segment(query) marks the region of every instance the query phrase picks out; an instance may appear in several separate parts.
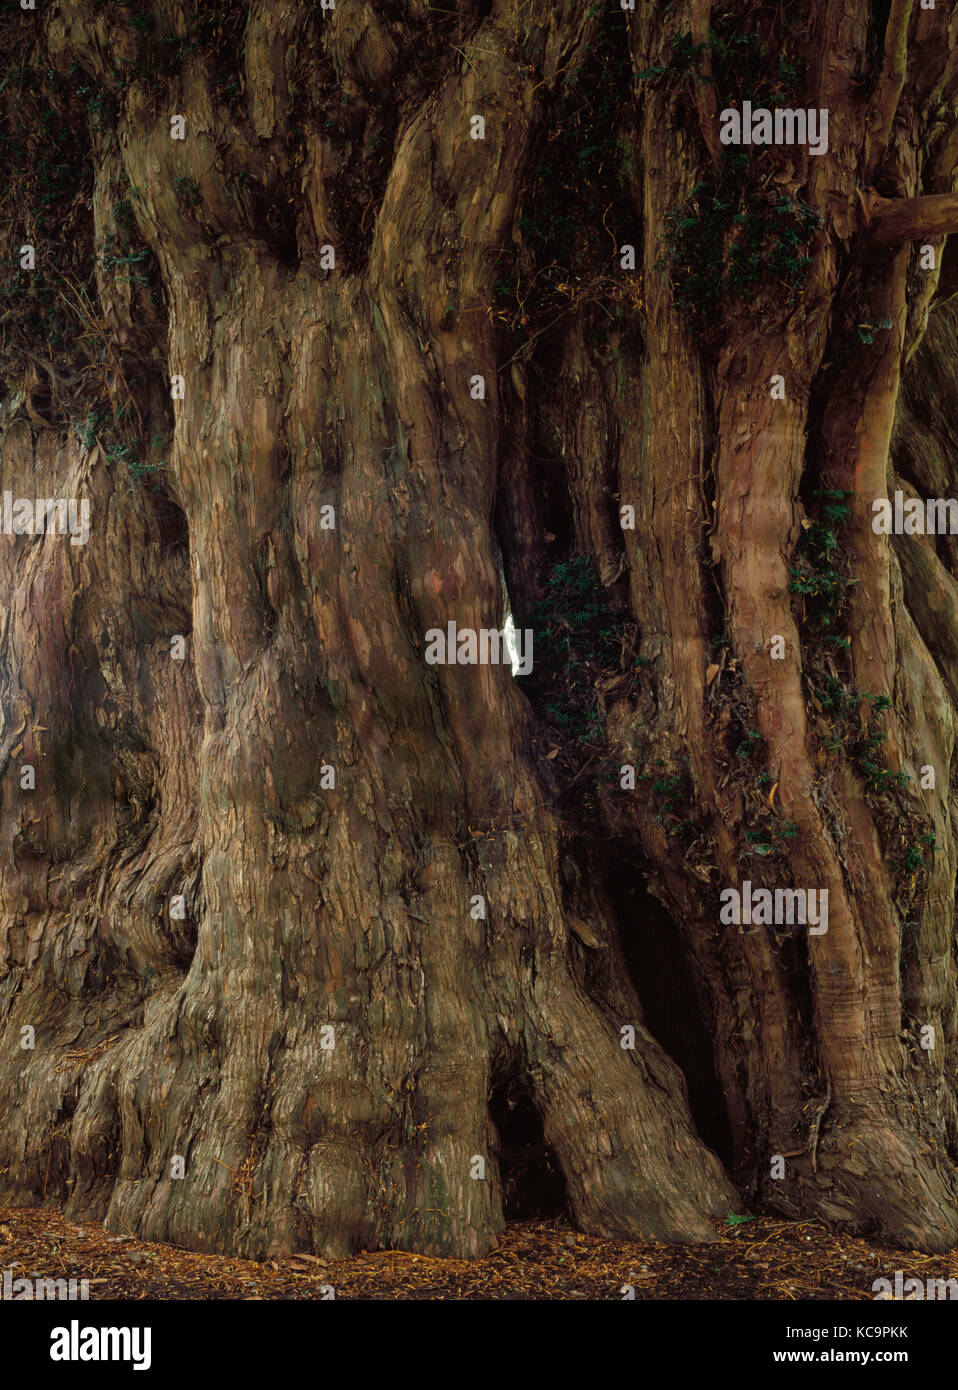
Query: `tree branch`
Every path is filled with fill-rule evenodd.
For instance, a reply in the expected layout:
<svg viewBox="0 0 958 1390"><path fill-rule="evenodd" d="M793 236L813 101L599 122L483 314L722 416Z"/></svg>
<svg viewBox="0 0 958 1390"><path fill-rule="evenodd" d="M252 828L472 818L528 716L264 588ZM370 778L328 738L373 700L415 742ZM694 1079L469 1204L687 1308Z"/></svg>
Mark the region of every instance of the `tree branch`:
<svg viewBox="0 0 958 1390"><path fill-rule="evenodd" d="M875 195L863 199L866 212L865 235L869 242L879 245L898 244L923 238L933 238L958 232L958 192L900 199L885 199Z"/></svg>
<svg viewBox="0 0 958 1390"><path fill-rule="evenodd" d="M694 99L701 130L714 168L720 168L722 155L719 131L717 95L711 80L712 75L712 56L708 44L710 32L711 0L693 0L690 17L691 23L690 35L694 44L700 46L698 71L701 80L695 83Z"/></svg>
<svg viewBox="0 0 958 1390"><path fill-rule="evenodd" d="M887 149L895 116L897 111L906 76L907 66L907 33L913 7L913 0L893 0L886 27L883 67L872 104L866 148L865 179L870 182L876 168Z"/></svg>

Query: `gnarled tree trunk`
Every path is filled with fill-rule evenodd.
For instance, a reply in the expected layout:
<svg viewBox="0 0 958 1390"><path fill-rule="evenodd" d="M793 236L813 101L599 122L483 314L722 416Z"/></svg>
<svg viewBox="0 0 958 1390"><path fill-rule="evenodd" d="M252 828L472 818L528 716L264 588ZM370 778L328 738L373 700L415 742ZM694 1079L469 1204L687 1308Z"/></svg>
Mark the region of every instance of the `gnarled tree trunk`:
<svg viewBox="0 0 958 1390"><path fill-rule="evenodd" d="M918 256L952 227L954 18L895 2L885 23L835 3L790 23L743 3L713 23L707 6L463 3L455 14L415 1L215 5L198 21L179 5L59 4L4 20L4 37L35 85L26 114L4 89L8 133L31 115L38 138L14 153L30 176L8 194L47 286L13 269L1 484L19 497L90 497L91 538L2 537L0 957L0 1194L196 1248L259 1254L388 1245L447 1254L482 1254L504 1221L500 1162L510 1111L531 1103L575 1221L592 1232L702 1240L744 1194L929 1249L958 1240L954 1074L953 553L948 542L874 535L870 503L896 483L948 494L956 464L926 396L931 372L956 392L955 317L935 308L930 345L915 354L895 469L889 461L902 367L923 333L939 277ZM831 112L828 152L772 148L738 165L714 138L719 108L786 97ZM536 667L524 686L502 665L428 665L427 631L503 625L503 573L517 626L535 631ZM829 891L828 932L721 925L719 891L747 880ZM28 219L54 139L44 109L77 139L56 165L57 212Z"/></svg>

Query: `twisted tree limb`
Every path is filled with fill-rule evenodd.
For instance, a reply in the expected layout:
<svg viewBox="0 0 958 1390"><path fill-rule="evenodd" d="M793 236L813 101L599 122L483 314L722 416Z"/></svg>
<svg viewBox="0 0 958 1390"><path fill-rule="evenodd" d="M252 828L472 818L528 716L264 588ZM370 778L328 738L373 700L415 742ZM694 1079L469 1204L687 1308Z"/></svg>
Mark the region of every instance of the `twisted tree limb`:
<svg viewBox="0 0 958 1390"><path fill-rule="evenodd" d="M711 21L711 0L693 0L690 16L692 42L700 48L698 72L700 77L695 86L694 98L702 134L714 168L721 166L722 150L719 137L718 104L715 87L712 82L712 56L708 45Z"/></svg>
<svg viewBox="0 0 958 1390"><path fill-rule="evenodd" d="M893 245L924 238L933 238L958 232L958 192L899 199L885 199L876 194L863 197L866 220L864 229L867 240L875 245Z"/></svg>
<svg viewBox="0 0 958 1390"><path fill-rule="evenodd" d="M913 0L893 0L886 28L884 56L882 70L873 101L870 116L865 171L866 179L871 179L887 148L906 77L908 52L907 35L913 7Z"/></svg>

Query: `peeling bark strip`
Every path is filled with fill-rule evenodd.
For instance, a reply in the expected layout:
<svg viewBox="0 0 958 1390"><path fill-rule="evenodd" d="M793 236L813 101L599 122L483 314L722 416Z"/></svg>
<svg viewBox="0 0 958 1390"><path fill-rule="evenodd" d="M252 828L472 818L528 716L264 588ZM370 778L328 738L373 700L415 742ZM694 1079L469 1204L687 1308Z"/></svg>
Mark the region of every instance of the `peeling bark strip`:
<svg viewBox="0 0 958 1390"><path fill-rule="evenodd" d="M833 0L788 23L742 0L727 7L488 3L213 3L191 17L164 0L134 6L65 0L0 22L7 65L26 63L4 87L6 219L37 257L7 273L0 487L16 498L89 497L88 544L0 545L0 1109L0 1201L59 1204L72 1216L197 1249L257 1255L382 1247L471 1256L491 1249L512 1197L503 1178L535 1162L585 1231L699 1241L747 1199L930 1250L958 1241L953 782L957 552L946 535L901 552L872 529L872 501L901 489L948 497L958 462L946 428L913 448L931 406L922 384L958 397L958 316L934 300L942 260L918 264L903 243L948 231L953 214L956 11L893 3L887 21ZM712 122L747 103L752 111L828 112L812 143L724 149ZM506 668L505 590L519 641L519 683ZM902 371L912 392L890 463ZM750 892L749 927L717 910Z"/></svg>

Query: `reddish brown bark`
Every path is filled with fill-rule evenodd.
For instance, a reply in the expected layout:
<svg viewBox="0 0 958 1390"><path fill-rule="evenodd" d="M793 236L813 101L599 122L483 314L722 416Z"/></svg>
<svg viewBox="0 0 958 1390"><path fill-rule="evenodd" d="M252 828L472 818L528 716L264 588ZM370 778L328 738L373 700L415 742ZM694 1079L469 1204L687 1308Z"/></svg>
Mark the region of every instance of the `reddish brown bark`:
<svg viewBox="0 0 958 1390"><path fill-rule="evenodd" d="M935 112L953 96L954 16L895 5L887 26L834 0L785 28L745 3L718 17L693 0L664 11L472 3L441 19L425 4L213 6L199 29L161 3L135 24L125 7L64 0L31 33L34 61L54 67L50 106L75 119L77 82L90 86L81 134L91 161L91 240L76 341L53 349L24 309L3 339L20 374L2 415L2 483L21 496L89 495L95 516L89 544L2 537L0 944L0 1194L197 1248L255 1253L384 1245L458 1255L487 1251L503 1221L507 1115L530 1106L578 1224L598 1233L699 1240L746 1199L931 1250L958 1239L954 1073L958 992L954 963L954 574L949 542L875 536L870 503L903 478L930 497L954 492L954 450L923 473L921 381L958 373L951 306L932 308L939 270L919 272L907 227L948 203L957 150ZM767 244L757 280L726 284L717 319L697 322L675 259L676 217L694 188L701 217L727 167L707 125L739 92L724 88L737 33L775 74L779 52L801 72L801 105L831 111L829 152L766 149L747 175L745 213L775 187L817 216L799 294ZM426 631L502 625L502 566L517 626L535 628L539 668L524 688L501 666L428 666ZM746 880L829 891L827 934L722 924L718 895ZM851 498L833 570L843 595L830 633L794 581L824 491ZM83 426L90 403L124 407L143 438L167 436L163 471L131 484L111 421ZM541 607L584 556L598 578L550 619ZM591 604L602 655L572 659L577 607ZM746 230L702 247L724 275ZM878 701L870 772L859 749ZM862 188L882 190L862 235ZM589 720L574 733L584 670ZM924 765L937 768L936 793L918 789ZM37 767L36 791L21 790L22 764Z"/></svg>
<svg viewBox="0 0 958 1390"><path fill-rule="evenodd" d="M945 193L913 198L888 199L876 198L868 204L867 238L875 245L898 245L920 239L931 240L958 231L958 193Z"/></svg>

